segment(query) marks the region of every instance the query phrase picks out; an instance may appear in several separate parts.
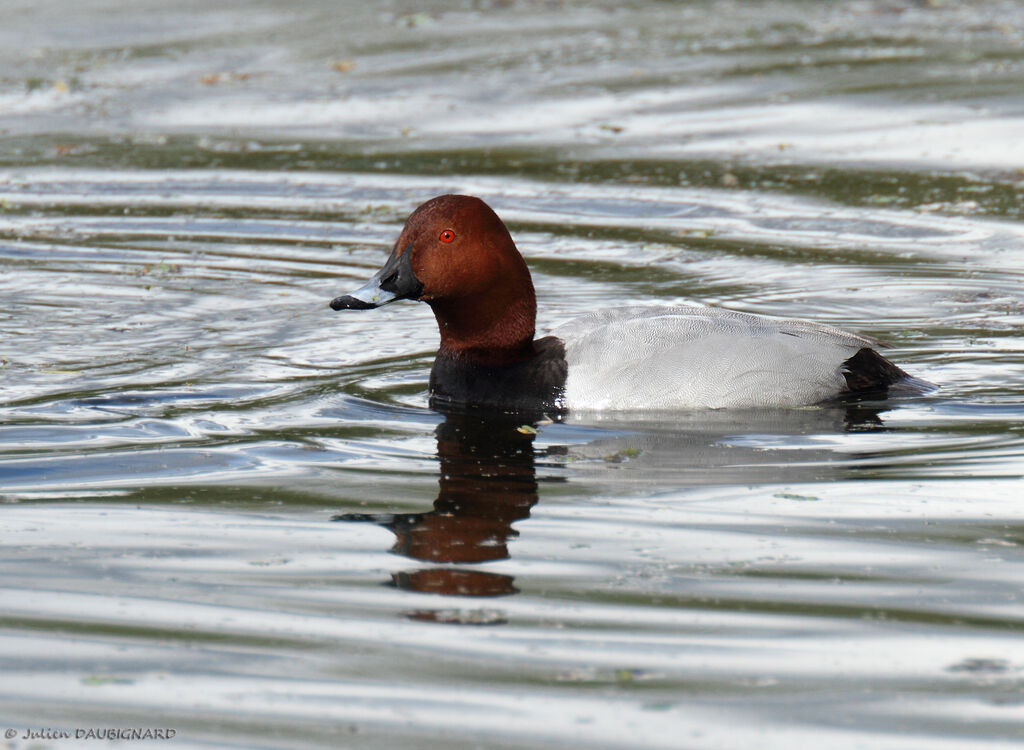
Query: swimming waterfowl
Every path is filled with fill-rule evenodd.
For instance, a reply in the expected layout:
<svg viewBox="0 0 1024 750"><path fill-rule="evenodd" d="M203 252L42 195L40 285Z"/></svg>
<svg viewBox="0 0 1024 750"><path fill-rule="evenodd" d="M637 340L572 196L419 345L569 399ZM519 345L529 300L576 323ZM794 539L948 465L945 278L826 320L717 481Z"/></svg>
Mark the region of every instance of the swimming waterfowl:
<svg viewBox="0 0 1024 750"><path fill-rule="evenodd" d="M375 308L403 299L425 301L433 310L440 333L440 345L429 379L433 406L473 406L512 410L555 411L617 411L808 406L844 395L897 390L920 394L931 385L913 377L875 351L880 344L873 339L810 321L777 318L703 306L637 306L608 308L566 323L542 338L535 338L536 298L530 273L505 224L481 198L461 195L443 195L425 202L410 215L384 266L360 289L330 301L334 310Z"/></svg>

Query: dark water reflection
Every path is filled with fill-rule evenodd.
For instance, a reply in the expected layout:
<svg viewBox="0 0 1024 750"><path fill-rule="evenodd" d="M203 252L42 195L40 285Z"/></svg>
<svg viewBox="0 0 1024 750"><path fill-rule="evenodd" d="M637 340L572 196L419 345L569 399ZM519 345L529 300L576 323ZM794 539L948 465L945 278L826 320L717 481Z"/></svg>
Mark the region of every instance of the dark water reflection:
<svg viewBox="0 0 1024 750"><path fill-rule="evenodd" d="M449 413L436 429L437 453L440 464L438 496L431 511L418 513L374 514L347 513L336 516L331 520L350 522L374 522L391 531L397 537L392 552L419 561L460 565L505 559L509 556L508 541L519 535L511 524L529 517L530 509L539 501L533 444L536 428L522 417ZM400 588L419 592L468 596L498 596L517 592L512 577L456 567L428 567L409 572L394 573L393 584Z"/></svg>
<svg viewBox="0 0 1024 750"><path fill-rule="evenodd" d="M885 430L882 416L888 405L852 401L801 410L706 411L665 415L642 422L611 416L602 420L606 437L571 445L548 445L539 455L534 446L538 426L552 422L535 415L472 411L448 411L435 431L439 464L438 495L431 511L409 512L342 513L331 518L337 522L377 524L396 535L391 552L429 565L392 574L391 584L401 589L423 593L475 597L492 597L518 593L513 577L464 567L469 564L502 561L510 556L509 543L520 535L512 525L527 518L538 500L537 460L565 468L571 460L599 458L607 465L628 462L630 472L670 475L674 482L731 484L749 481L802 482L849 478L856 469L857 457L840 453L837 448L815 444L830 435ZM420 609L411 614L418 619L442 619L436 611ZM569 477L548 474L545 482L566 482ZM800 446L798 437L812 438L811 444ZM784 457L771 447L785 446Z"/></svg>

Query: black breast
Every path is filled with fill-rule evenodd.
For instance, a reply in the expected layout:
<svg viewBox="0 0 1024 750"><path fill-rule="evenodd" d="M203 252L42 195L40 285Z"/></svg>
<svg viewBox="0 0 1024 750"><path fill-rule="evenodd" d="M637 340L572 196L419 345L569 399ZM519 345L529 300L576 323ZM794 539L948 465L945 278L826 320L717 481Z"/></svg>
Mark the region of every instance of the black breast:
<svg viewBox="0 0 1024 750"><path fill-rule="evenodd" d="M559 339L551 336L534 341L534 354L525 360L505 365L484 365L467 358L455 358L440 353L435 360L430 376L431 407L442 410L452 407L478 407L498 409L506 411L545 413L554 414L563 411L561 404L567 373L564 343Z"/></svg>

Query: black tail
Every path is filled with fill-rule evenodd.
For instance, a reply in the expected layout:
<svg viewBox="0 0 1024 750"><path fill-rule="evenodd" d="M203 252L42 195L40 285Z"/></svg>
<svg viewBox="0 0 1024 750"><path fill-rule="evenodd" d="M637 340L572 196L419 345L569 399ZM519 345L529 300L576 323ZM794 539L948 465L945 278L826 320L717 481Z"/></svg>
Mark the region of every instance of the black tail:
<svg viewBox="0 0 1024 750"><path fill-rule="evenodd" d="M892 391L913 394L927 393L938 388L933 383L914 377L866 346L844 362L842 371L850 393L861 394L875 392Z"/></svg>

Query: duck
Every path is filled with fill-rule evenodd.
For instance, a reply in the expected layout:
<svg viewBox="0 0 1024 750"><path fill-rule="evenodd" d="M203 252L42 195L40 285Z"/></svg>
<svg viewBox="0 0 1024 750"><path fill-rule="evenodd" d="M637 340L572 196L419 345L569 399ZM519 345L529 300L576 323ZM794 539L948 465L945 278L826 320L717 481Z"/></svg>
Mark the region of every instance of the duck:
<svg viewBox="0 0 1024 750"><path fill-rule="evenodd" d="M700 305L633 305L608 307L565 323L541 338L536 336L537 301L531 274L507 227L488 204L476 196L445 194L426 201L410 214L383 266L363 286L328 303L333 310L367 310L404 300L423 301L433 309L441 339L428 381L431 408L473 408L551 413L807 407L853 395L926 392L935 386L909 374L877 352L882 345L874 339L808 320L780 318Z"/></svg>

